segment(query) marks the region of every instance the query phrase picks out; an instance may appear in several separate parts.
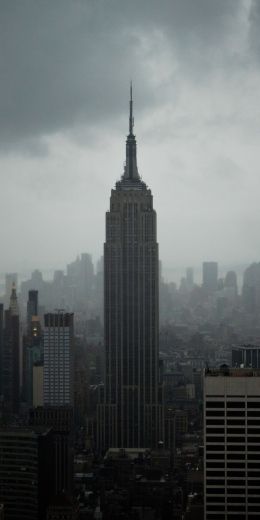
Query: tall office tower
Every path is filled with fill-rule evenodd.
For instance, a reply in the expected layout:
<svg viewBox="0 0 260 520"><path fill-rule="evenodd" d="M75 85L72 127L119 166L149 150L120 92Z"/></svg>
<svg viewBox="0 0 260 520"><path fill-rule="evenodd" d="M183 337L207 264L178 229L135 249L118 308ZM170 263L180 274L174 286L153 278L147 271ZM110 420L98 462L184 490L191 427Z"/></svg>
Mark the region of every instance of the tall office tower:
<svg viewBox="0 0 260 520"><path fill-rule="evenodd" d="M260 449L260 370L234 368L206 369L204 380L204 412L205 458L204 462L205 476L204 480L205 506L204 515L205 520L252 520L260 517L260 481L259 477Z"/></svg>
<svg viewBox="0 0 260 520"><path fill-rule="evenodd" d="M4 505L4 516L5 520L46 520L46 515L47 507L53 492L53 470L52 433L49 428L41 429L37 428L31 429L5 429L1 428L0 433L0 500Z"/></svg>
<svg viewBox="0 0 260 520"><path fill-rule="evenodd" d="M38 291L36 290L29 290L28 294L27 309L27 325L28 329L30 328L33 315L34 316L38 316Z"/></svg>
<svg viewBox="0 0 260 520"><path fill-rule="evenodd" d="M27 333L23 338L23 397L27 403L27 404L31 405L33 400L33 369L35 364L43 364L43 335L40 322L39 316L32 316L30 324L28 322L28 329Z"/></svg>
<svg viewBox="0 0 260 520"><path fill-rule="evenodd" d="M38 406L30 410L30 425L45 426L52 427L53 432L54 454L54 468L53 472L54 484L54 494L57 496L63 493L71 495L72 491L73 461L73 441L72 437L73 429L73 397L74 393L73 378L73 348L74 344L73 325L73 314L64 313L61 311L44 315L44 355L43 378L43 395L40 381L42 374L42 366L34 366L34 376L37 376L37 381L34 379L34 404Z"/></svg>
<svg viewBox="0 0 260 520"><path fill-rule="evenodd" d="M192 267L188 267L186 270L186 281L187 289L191 291L194 286L194 271Z"/></svg>
<svg viewBox="0 0 260 520"><path fill-rule="evenodd" d="M217 291L218 285L218 262L214 262L210 261L212 262L203 262L203 287L208 293L212 293L216 291Z"/></svg>
<svg viewBox="0 0 260 520"><path fill-rule="evenodd" d="M15 285L13 285L10 300L9 310L5 311L2 358L3 364L3 375L2 386L4 401L4 406L7 413L16 413L19 411L20 389L20 334L19 313L16 292Z"/></svg>
<svg viewBox="0 0 260 520"><path fill-rule="evenodd" d="M74 307L77 306L82 310L82 306L86 301L86 299L90 300L93 294L94 276L94 268L91 255L87 253L82 253L81 257L77 257L75 261L67 265L67 281L69 289L71 295L74 293L75 298Z"/></svg>
<svg viewBox="0 0 260 520"><path fill-rule="evenodd" d="M245 270L243 280L242 295L242 299L245 309L250 313L259 313L260 307L260 262L258 263L253 263Z"/></svg>
<svg viewBox="0 0 260 520"><path fill-rule="evenodd" d="M51 406L73 406L73 396L74 392L73 383L73 347L74 343L73 320L73 314L60 312L45 314L44 319L44 405Z"/></svg>
<svg viewBox="0 0 260 520"><path fill-rule="evenodd" d="M43 336L39 316L37 315L38 311L38 291L34 290L30 290L28 295L27 308L27 334L23 336L23 399L30 405L32 405L33 399L33 368L35 363L39 364L43 364Z"/></svg>
<svg viewBox="0 0 260 520"><path fill-rule="evenodd" d="M124 173L111 193L110 208L106 215L106 241L104 247L104 313L105 369L104 402L98 406L98 440L100 448L115 447L154 447L159 440L164 440L163 423L162 388L159 384L158 327L159 323L158 310L158 247L156 235L156 213L153 208L153 198L151 192L138 174L136 155L136 141L133 133L132 94L131 88L129 131L126 143L126 161Z"/></svg>

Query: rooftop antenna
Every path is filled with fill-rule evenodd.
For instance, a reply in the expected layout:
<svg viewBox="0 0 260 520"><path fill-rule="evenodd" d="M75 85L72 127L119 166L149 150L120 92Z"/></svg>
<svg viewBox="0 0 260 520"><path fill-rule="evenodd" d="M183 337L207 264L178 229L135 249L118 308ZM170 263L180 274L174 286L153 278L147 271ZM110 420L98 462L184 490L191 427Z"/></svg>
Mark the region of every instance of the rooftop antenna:
<svg viewBox="0 0 260 520"><path fill-rule="evenodd" d="M132 88L132 80L130 83L130 107L129 124L129 134L132 135L133 133L134 122L133 113L133 105Z"/></svg>

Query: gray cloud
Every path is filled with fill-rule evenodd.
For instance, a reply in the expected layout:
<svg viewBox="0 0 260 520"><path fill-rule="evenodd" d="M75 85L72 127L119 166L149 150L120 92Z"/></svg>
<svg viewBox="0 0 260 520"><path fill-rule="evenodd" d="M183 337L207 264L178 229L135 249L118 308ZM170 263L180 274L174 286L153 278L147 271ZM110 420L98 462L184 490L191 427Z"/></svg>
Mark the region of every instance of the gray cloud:
<svg viewBox="0 0 260 520"><path fill-rule="evenodd" d="M170 267L198 264L208 257L224 263L259 260L260 250L257 232L259 225L259 118L260 96L259 39L258 34L260 3L247 0L85 0L0 0L0 221L6 224L0 227L0 272L38 267L63 267L79 253L87 249L97 257L102 253L105 213L108 207L110 190L123 171L125 133L127 132L128 89L130 77L134 80L134 92L139 171L152 189L158 217L158 237L162 261Z"/></svg>
<svg viewBox="0 0 260 520"><path fill-rule="evenodd" d="M242 5L241 0L165 0L161 2L154 0L134 0L130 2L119 0L40 0L36 2L32 0L0 0L0 141L2 146L15 147L20 140L27 148L29 140L80 125L92 126L117 118L125 105L127 83L132 75L138 87L137 102L144 111L147 106L159 104L173 85L162 85L157 93L153 81L156 71L151 72L149 62L156 58L161 35L163 42L168 48L168 56L173 61L167 65L173 68L173 77L169 77L178 89L178 70L182 69L199 76L207 74L207 70L216 66L220 54L236 25ZM215 64L211 59L213 53Z"/></svg>

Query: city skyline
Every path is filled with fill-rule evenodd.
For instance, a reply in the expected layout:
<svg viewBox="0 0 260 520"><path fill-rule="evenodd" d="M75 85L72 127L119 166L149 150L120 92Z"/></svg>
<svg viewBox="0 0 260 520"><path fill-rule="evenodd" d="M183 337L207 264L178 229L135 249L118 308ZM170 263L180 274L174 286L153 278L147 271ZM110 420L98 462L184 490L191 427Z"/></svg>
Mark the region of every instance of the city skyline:
<svg viewBox="0 0 260 520"><path fill-rule="evenodd" d="M166 266L197 265L206 260L216 260L220 264L249 263L260 260L260 247L256 239L259 226L258 204L259 178L258 113L260 85L258 25L260 6L252 0L208 2L204 0L165 2L159 11L156 2L132 2L130 6L113 1L109 9L104 4L101 10L95 5L69 1L53 3L36 4L29 0L24 5L14 1L10 10L6 1L2 0L0 6L3 29L2 33L1 60L5 72L1 88L0 159L1 178L0 217L5 224L0 231L1 256L0 272L32 270L37 265L44 269L61 266L82 251L91 251L96 259L101 255L105 233L102 216L107 209L107 192L123 170L124 155L120 145L127 111L128 80L133 79L138 117L139 143L143 146L138 168L141 175L145 172L155 196L155 203L158 210L158 232L161 238L161 259ZM95 218L95 233L91 224ZM57 234L63 227L67 232Z"/></svg>

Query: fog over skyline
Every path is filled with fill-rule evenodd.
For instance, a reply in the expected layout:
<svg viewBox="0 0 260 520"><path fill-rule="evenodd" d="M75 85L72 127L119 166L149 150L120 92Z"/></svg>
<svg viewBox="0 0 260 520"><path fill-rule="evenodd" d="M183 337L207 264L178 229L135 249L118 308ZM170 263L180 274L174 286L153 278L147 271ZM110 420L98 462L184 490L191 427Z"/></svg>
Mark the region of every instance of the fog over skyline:
<svg viewBox="0 0 260 520"><path fill-rule="evenodd" d="M128 130L129 81L133 79L135 130L139 173L152 191L158 222L158 238L161 260L168 269L200 264L205 260L215 260L225 265L249 263L260 260L260 213L259 208L260 166L260 2L251 0L152 0L22 0L0 0L0 241L0 271L26 271L38 267L43 269L62 268L83 251L91 253L95 260L102 255L105 235L105 213L109 207L110 191L122 174L125 157L125 141Z"/></svg>

